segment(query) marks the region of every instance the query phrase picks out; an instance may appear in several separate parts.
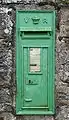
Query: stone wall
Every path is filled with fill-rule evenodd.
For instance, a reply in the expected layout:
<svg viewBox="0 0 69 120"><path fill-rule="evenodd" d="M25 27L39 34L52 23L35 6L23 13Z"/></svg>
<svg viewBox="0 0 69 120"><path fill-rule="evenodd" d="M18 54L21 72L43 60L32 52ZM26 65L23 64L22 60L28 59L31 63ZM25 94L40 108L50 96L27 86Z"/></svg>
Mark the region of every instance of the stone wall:
<svg viewBox="0 0 69 120"><path fill-rule="evenodd" d="M0 120L69 120L69 10L68 6L69 8L68 2L69 4L69 0L29 0L0 0ZM56 45L55 49L56 53L56 63L55 82L55 87L56 85L55 94L55 101L56 105L55 110L56 112L54 116L16 116L15 98L16 92L16 80L15 73L16 75L15 57L15 50L16 52L15 45L15 26L16 22L15 15L17 9L38 9L40 10L49 9L53 10L52 9L56 10Z"/></svg>

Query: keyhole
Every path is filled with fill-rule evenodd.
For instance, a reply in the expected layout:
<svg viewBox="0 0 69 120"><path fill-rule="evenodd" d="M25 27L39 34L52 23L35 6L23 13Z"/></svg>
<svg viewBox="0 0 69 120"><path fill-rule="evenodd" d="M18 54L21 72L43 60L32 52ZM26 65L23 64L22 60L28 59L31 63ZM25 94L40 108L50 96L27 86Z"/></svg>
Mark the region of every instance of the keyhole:
<svg viewBox="0 0 69 120"><path fill-rule="evenodd" d="M29 80L29 84L31 84L31 80Z"/></svg>

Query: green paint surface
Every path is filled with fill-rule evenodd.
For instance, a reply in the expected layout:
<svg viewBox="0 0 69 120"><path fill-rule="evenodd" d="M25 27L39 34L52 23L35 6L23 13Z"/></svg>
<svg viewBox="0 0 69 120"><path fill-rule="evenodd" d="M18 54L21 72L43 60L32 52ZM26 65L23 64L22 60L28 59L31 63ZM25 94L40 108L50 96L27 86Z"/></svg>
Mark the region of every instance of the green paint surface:
<svg viewBox="0 0 69 120"><path fill-rule="evenodd" d="M55 11L17 11L16 14L16 77L17 85L16 104L16 114L22 115L23 114L37 114L35 115L42 114L51 115L55 113L54 106L55 108L54 101L54 61L54 55L55 37ZM37 52L31 52L31 59L30 56L30 50L31 50L36 51L37 48ZM40 50L39 54L37 54L39 49L41 49ZM29 61L31 60L32 62ZM30 64L31 63L33 64Z"/></svg>

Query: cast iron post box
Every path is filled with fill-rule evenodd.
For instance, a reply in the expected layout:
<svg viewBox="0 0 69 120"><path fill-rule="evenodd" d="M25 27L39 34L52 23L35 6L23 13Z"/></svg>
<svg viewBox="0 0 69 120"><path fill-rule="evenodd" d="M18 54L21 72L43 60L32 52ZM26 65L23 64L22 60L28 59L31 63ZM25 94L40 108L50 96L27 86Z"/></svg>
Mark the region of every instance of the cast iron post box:
<svg viewBox="0 0 69 120"><path fill-rule="evenodd" d="M55 11L40 11L36 10L32 11L24 11L20 10L16 12L16 74L17 86L16 105L16 114L45 114L49 115L50 114L54 114L54 55L55 37Z"/></svg>

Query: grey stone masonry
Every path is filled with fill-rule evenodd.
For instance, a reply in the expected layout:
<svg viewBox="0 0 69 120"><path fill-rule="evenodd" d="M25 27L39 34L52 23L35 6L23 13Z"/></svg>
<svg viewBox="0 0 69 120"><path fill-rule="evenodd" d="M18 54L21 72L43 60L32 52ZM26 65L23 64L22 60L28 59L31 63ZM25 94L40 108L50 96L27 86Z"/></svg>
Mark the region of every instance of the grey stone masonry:
<svg viewBox="0 0 69 120"><path fill-rule="evenodd" d="M69 0L0 0L0 120L69 120L69 6ZM56 27L56 32L55 49L55 53L56 59L55 63L56 65L55 70L56 68L55 75L55 115L53 116L36 116L30 115L32 116L17 116L15 110L16 112L16 104L15 100L16 96L16 66L15 64L16 60L15 56L16 52L16 46L15 48L16 42L16 34L15 30L16 20L16 10L19 10L17 9L22 9L26 10L30 9L47 10L56 10L56 22L57 20Z"/></svg>
<svg viewBox="0 0 69 120"><path fill-rule="evenodd" d="M20 3L27 2L25 3L33 2L37 3L42 2L52 2L50 1L55 2L55 0L2 0L3 3L13 3L22 2Z"/></svg>

